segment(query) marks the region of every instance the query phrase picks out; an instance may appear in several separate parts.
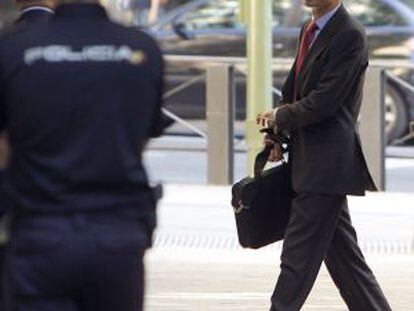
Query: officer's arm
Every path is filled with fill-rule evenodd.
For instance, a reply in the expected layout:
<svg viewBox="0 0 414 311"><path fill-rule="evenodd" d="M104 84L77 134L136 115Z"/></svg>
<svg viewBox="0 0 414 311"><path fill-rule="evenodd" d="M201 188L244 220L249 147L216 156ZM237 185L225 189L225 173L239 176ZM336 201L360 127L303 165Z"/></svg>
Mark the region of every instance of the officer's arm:
<svg viewBox="0 0 414 311"><path fill-rule="evenodd" d="M6 123L6 106L4 92L5 87L4 84L2 77L2 69L0 66L0 133L2 133L4 131Z"/></svg>
<svg viewBox="0 0 414 311"><path fill-rule="evenodd" d="M160 73L157 74L158 77L156 79L155 84L156 82L157 98L155 104L155 109L151 125L150 137L152 138L161 136L164 130L164 126L163 123L165 122L164 117L162 113L163 99L163 90L164 86L163 75L163 68L162 68Z"/></svg>
<svg viewBox="0 0 414 311"><path fill-rule="evenodd" d="M155 138L161 136L167 127L171 125L171 121L164 115L162 111L163 103L164 81L164 63L162 54L161 50L157 46L155 54L153 52L154 61L153 68L154 80L157 92L157 96L154 109L149 136L151 138Z"/></svg>
<svg viewBox="0 0 414 311"><path fill-rule="evenodd" d="M4 76L5 76L3 64L0 61L0 134L3 133L6 125L6 119L7 115L6 113L5 92L5 87ZM4 45L3 44L3 40L8 34L9 28L8 31L1 31L0 34L0 46ZM2 52L0 49L0 54L1 56Z"/></svg>
<svg viewBox="0 0 414 311"><path fill-rule="evenodd" d="M3 96L1 90L0 91L0 133L2 133L4 129L5 125L5 113ZM1 85L0 87L2 87Z"/></svg>

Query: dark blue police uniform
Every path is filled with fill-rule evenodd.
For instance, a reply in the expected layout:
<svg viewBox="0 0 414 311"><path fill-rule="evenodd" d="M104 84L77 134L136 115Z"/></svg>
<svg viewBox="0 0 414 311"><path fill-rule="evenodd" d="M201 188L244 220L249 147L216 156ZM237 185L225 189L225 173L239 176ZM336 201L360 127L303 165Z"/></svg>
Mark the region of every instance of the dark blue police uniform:
<svg viewBox="0 0 414 311"><path fill-rule="evenodd" d="M163 65L161 53L156 43L147 35L135 29L123 27L109 21L104 9L100 5L86 4L72 4L59 7L50 22L4 36L0 40L0 129L8 131L11 148L11 156L5 179L5 192L14 205L6 263L5 287L8 310L100 310L134 311L142 309L143 276L142 257L150 242L155 223L155 200L142 163L142 152L148 139L160 135L163 129L161 118L162 84Z"/></svg>
<svg viewBox="0 0 414 311"><path fill-rule="evenodd" d="M29 7L22 11L19 17L15 22L15 26L20 27L29 27L34 24L47 22L53 14L52 10L46 7L38 6L33 7ZM0 191L0 220L7 211L11 209L10 203ZM3 277L3 267L5 256L5 249L4 245L0 244L0 281ZM4 310L3 305L3 291L1 286L0 291L0 311ZM4 172L2 169L0 172L0 190L3 180Z"/></svg>

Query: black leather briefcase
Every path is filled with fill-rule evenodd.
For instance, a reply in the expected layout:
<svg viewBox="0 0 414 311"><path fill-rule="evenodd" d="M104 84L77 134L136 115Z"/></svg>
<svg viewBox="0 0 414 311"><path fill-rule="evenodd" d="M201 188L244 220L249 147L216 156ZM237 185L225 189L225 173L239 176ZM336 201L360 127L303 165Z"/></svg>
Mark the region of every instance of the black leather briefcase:
<svg viewBox="0 0 414 311"><path fill-rule="evenodd" d="M280 165L265 171L263 171L270 153L271 147L267 147L256 157L255 168L255 178L247 177L234 185L232 189L232 205L234 209L239 241L242 247L247 248L257 249L283 239L289 219L291 203L294 193L291 187L289 163L284 162Z"/></svg>

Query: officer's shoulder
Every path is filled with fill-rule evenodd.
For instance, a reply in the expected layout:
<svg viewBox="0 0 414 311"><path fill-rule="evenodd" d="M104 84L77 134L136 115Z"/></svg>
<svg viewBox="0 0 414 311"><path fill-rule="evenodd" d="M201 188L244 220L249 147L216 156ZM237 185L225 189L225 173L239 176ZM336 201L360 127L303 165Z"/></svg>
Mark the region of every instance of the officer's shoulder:
<svg viewBox="0 0 414 311"><path fill-rule="evenodd" d="M7 28L1 30L0 35L0 42L1 44L5 44L10 42L21 41L25 41L27 38L27 36L31 37L33 32L36 32L36 28L38 28L38 24L30 27L27 24L23 23L18 23L20 24L16 24L6 27Z"/></svg>
<svg viewBox="0 0 414 311"><path fill-rule="evenodd" d="M20 33L22 30L23 32L23 26L21 25L11 25L13 26L8 26L1 30L0 33L0 42L4 43L5 42L9 39Z"/></svg>

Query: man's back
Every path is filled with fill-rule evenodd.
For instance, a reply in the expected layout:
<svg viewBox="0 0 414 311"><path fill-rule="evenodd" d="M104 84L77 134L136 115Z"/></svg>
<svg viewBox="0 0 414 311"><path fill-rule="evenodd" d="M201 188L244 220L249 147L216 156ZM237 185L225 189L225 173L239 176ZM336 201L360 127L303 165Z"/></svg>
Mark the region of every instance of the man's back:
<svg viewBox="0 0 414 311"><path fill-rule="evenodd" d="M6 117L5 122L13 152L7 174L6 191L19 208L47 212L67 210L109 209L117 207L136 207L142 197L149 194L146 175L141 162L141 152L148 138L159 133L158 123L161 97L162 65L161 53L153 40L144 34L109 22L103 9L96 5L70 5L60 7L49 24L18 33L3 39L0 50L0 66L2 83L8 83L8 92L1 97L2 112Z"/></svg>

